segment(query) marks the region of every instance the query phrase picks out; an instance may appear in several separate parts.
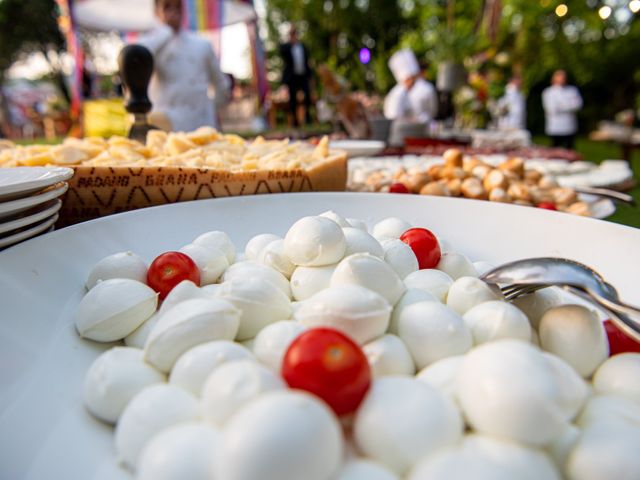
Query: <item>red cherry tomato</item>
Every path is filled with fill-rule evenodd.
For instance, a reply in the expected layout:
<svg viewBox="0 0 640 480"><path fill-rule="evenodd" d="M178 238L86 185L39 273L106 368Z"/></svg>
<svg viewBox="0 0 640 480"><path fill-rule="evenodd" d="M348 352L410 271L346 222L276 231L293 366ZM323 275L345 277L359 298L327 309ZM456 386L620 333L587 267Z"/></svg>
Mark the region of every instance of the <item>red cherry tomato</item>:
<svg viewBox="0 0 640 480"><path fill-rule="evenodd" d="M393 183L389 188L389 193L395 193L406 194L410 193L409 189L402 183Z"/></svg>
<svg viewBox="0 0 640 480"><path fill-rule="evenodd" d="M441 251L437 239L433 233L426 229L422 228L412 228L403 233L399 239L410 246L417 258L420 269L424 269L435 268L439 262L441 257Z"/></svg>
<svg viewBox="0 0 640 480"><path fill-rule="evenodd" d="M557 208L555 204L551 202L541 202L538 204L538 208L540 208L555 211L557 210Z"/></svg>
<svg viewBox="0 0 640 480"><path fill-rule="evenodd" d="M282 376L290 387L307 391L323 399L334 411L337 415L344 415L355 411L368 391L371 381L370 368L366 357L361 348L351 339L339 331L329 328L313 328L299 335L291 344L285 354L282 369Z"/></svg>
<svg viewBox="0 0 640 480"><path fill-rule="evenodd" d="M189 280L199 286L200 284L200 274L198 268L192 259L188 256L180 252L167 252L156 257L149 267L147 274L147 284L154 290L159 293L159 298L164 299L171 290L179 283L184 280Z"/></svg>
<svg viewBox="0 0 640 480"><path fill-rule="evenodd" d="M625 353L629 352L640 353L640 344L620 330L612 321L607 319L604 324L609 343L610 355L611 356L621 353Z"/></svg>

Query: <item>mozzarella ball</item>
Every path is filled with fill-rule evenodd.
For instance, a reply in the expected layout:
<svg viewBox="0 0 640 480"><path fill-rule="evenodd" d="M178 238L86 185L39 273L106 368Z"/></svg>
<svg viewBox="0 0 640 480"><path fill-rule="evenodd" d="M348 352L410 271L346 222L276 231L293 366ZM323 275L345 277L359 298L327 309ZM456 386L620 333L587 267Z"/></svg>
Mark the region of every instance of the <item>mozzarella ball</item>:
<svg viewBox="0 0 640 480"><path fill-rule="evenodd" d="M466 353L472 346L472 336L461 317L452 310L439 302L427 301L413 304L405 308L400 315L398 323L398 335L407 346L419 370L445 357Z"/></svg>
<svg viewBox="0 0 640 480"><path fill-rule="evenodd" d="M463 423L459 413L453 402L435 389L424 383L411 378L390 376L374 380L368 393L356 413L354 421L354 439L359 450L367 456L381 463L401 475L423 457L441 448L453 445L460 440L463 430Z"/></svg>
<svg viewBox="0 0 640 480"><path fill-rule="evenodd" d="M147 386L165 381L165 376L143 360L143 350L125 347L115 347L101 354L93 363L87 372L84 382L84 402L88 410L96 417L106 422L115 423L126 406L133 397Z"/></svg>
<svg viewBox="0 0 640 480"><path fill-rule="evenodd" d="M228 258L223 251L217 248L205 246L201 244L188 244L179 249L179 252L183 253L191 258L198 268L200 275L200 284L205 285L212 284L218 281L223 272L228 268L229 264Z"/></svg>
<svg viewBox="0 0 640 480"><path fill-rule="evenodd" d="M311 297L320 291L329 288L332 274L335 270L336 264L320 267L297 267L294 271L291 277L291 289L294 300L301 301Z"/></svg>
<svg viewBox="0 0 640 480"><path fill-rule="evenodd" d="M362 345L384 334L388 329L391 307L382 296L366 288L355 285L343 285L328 288L299 304L294 313L294 318L306 327L331 327L340 330Z"/></svg>
<svg viewBox="0 0 640 480"><path fill-rule="evenodd" d="M398 331L398 323L400 315L407 306L424 301L433 301L438 302L438 299L432 294L420 289L412 288L408 288L398 303L394 306L389 326L389 332L393 334L397 335Z"/></svg>
<svg viewBox="0 0 640 480"><path fill-rule="evenodd" d="M445 273L435 269L426 269L424 270L420 270L411 273L405 277L404 282L405 286L409 289L414 288L423 290L435 296L441 303L445 302L449 289L453 283L453 279Z"/></svg>
<svg viewBox="0 0 640 480"><path fill-rule="evenodd" d="M295 266L284 253L284 240L278 239L265 246L260 252L256 261L259 263L272 268L280 273L288 279L292 277L291 276L296 267Z"/></svg>
<svg viewBox="0 0 640 480"><path fill-rule="evenodd" d="M233 340L238 330L240 322L240 311L229 302L216 298L210 299L197 299L187 300L178 304L164 313L150 334L145 345L145 360L164 372L169 372L179 356L196 345L215 340Z"/></svg>
<svg viewBox="0 0 640 480"><path fill-rule="evenodd" d="M548 352L542 352L545 361L549 372L554 377L556 384L556 394L555 399L557 404L564 413L565 417L569 421L573 419L582 408L587 400L590 394L589 386L587 384L570 365L560 358Z"/></svg>
<svg viewBox="0 0 640 480"><path fill-rule="evenodd" d="M245 256L246 260L253 261L257 261L259 253L270 243L276 240L280 240L282 238L273 234L260 234L251 238L246 245L245 250Z"/></svg>
<svg viewBox="0 0 640 480"><path fill-rule="evenodd" d="M270 282L258 277L250 277L248 278L235 278L222 284L216 293L218 297L228 301L241 311L240 324L236 340L242 341L254 338L260 330L269 324L279 320L284 320L291 317L291 303L284 293Z"/></svg>
<svg viewBox="0 0 640 480"><path fill-rule="evenodd" d="M457 376L463 361L465 355L457 355L442 359L429 365L420 371L416 376L417 379L430 385L457 402Z"/></svg>
<svg viewBox="0 0 640 480"><path fill-rule="evenodd" d="M254 358L252 353L244 347L231 341L225 340L217 340L211 342L203 343L188 350L179 357L172 368L169 380L170 383L180 386L194 395L200 398L204 383L211 373L222 364L237 360Z"/></svg>
<svg viewBox="0 0 640 480"><path fill-rule="evenodd" d="M325 480L331 478L338 470L343 456L343 440L340 426L334 415L323 402L304 392L289 390L262 395L236 413L227 423L224 431L225 439L219 458L215 478L227 480Z"/></svg>
<svg viewBox="0 0 640 480"><path fill-rule="evenodd" d="M545 451L547 452L559 471L563 472L565 468L569 456L580 436L581 430L570 423L566 428L563 433L558 436L546 447Z"/></svg>
<svg viewBox="0 0 640 480"><path fill-rule="evenodd" d="M473 262L473 266L477 272L478 276L481 276L493 269L495 268L495 265L492 263L484 261L479 261L477 262Z"/></svg>
<svg viewBox="0 0 640 480"><path fill-rule="evenodd" d="M595 395L590 398L585 405L575 423L582 428L586 428L597 423L610 423L624 425L630 425L640 429L640 405L636 402L625 397L614 395Z"/></svg>
<svg viewBox="0 0 640 480"><path fill-rule="evenodd" d="M492 462L481 453L459 447L453 447L440 450L434 454L427 456L417 463L406 478L408 480L467 480L471 479L476 480L514 480L510 473L504 470L501 465Z"/></svg>
<svg viewBox="0 0 640 480"><path fill-rule="evenodd" d="M382 258L384 254L383 248L375 238L365 231L351 227L345 227L343 230L347 246L346 245L345 256L346 257L355 253L367 253Z"/></svg>
<svg viewBox="0 0 640 480"><path fill-rule="evenodd" d="M519 308L528 318L533 328L537 330L542 316L551 308L562 304L562 298L554 288L544 288L533 293L521 296L512 301L513 305Z"/></svg>
<svg viewBox="0 0 640 480"><path fill-rule="evenodd" d="M202 392L201 411L204 419L216 425L222 426L237 410L250 401L267 392L286 388L283 380L269 369L254 360L244 359L225 363L217 367L210 375L205 382Z"/></svg>
<svg viewBox="0 0 640 480"><path fill-rule="evenodd" d="M493 290L490 286L478 278L472 277L461 277L453 282L448 292L446 301L447 305L460 315L464 315L469 310L475 306L485 302L497 300L501 299L500 295Z"/></svg>
<svg viewBox="0 0 640 480"><path fill-rule="evenodd" d="M531 328L527 317L516 307L506 302L500 301L488 301L475 306L468 310L463 316L463 320L471 332L474 344L477 345L503 338L510 338L519 339L527 342L531 340Z"/></svg>
<svg viewBox="0 0 640 480"><path fill-rule="evenodd" d="M176 386L168 384L161 384L147 387L137 394L128 404L119 419L115 429L115 447L120 459L130 468L135 470L141 453L148 441L161 431L173 425L198 419L199 414L198 401L193 395Z"/></svg>
<svg viewBox="0 0 640 480"><path fill-rule="evenodd" d="M213 466L222 442L221 433L211 426L201 423L190 422L169 427L156 435L150 440L142 452L139 462L136 476L136 480L211 480L213 472Z"/></svg>
<svg viewBox="0 0 640 480"><path fill-rule="evenodd" d="M391 335L387 334L368 343L363 346L363 350L368 360L373 376L378 377L390 375L405 375L412 376L415 372L415 366L411 355L406 346L400 338L395 335Z"/></svg>
<svg viewBox="0 0 640 480"><path fill-rule="evenodd" d="M226 233L219 231L211 231L202 234L195 239L192 243L197 245L201 245L212 250L221 250L227 258L229 265L234 264L236 257L236 250L234 244Z"/></svg>
<svg viewBox="0 0 640 480"><path fill-rule="evenodd" d="M401 280L389 265L379 258L366 253L357 253L345 258L336 267L331 279L331 286L334 287L344 285L358 285L369 289L376 292L381 295L388 301L390 305L395 305L399 300L406 290Z"/></svg>
<svg viewBox="0 0 640 480"><path fill-rule="evenodd" d="M418 261L412 249L405 243L398 239L387 239L382 242L382 247L384 251L384 260L396 273L403 281L409 274L419 270L419 266Z"/></svg>
<svg viewBox="0 0 640 480"><path fill-rule="evenodd" d="M576 305L564 305L549 309L543 316L539 326L540 345L543 349L555 354L573 366L580 375L588 378L608 356L608 340L602 323L594 312L582 306Z"/></svg>
<svg viewBox="0 0 640 480"><path fill-rule="evenodd" d="M274 371L279 373L281 370L282 361L289 346L297 336L305 330L304 326L297 322L291 321L278 321L266 327L259 332L255 339L253 347L253 351L257 359Z"/></svg>
<svg viewBox="0 0 640 480"><path fill-rule="evenodd" d="M159 312L156 312L149 318L142 323L139 327L124 338L124 342L126 346L140 349L144 349L144 346L149 335L157 323L160 316Z"/></svg>
<svg viewBox="0 0 640 480"><path fill-rule="evenodd" d="M557 384L547 365L541 352L534 347L522 341L508 339L487 343L475 348L465 356L457 376L457 391L459 402L470 425L478 432L511 440L534 446L542 446L549 443L566 428L567 422L564 413L557 402Z"/></svg>
<svg viewBox="0 0 640 480"><path fill-rule="evenodd" d="M398 476L383 466L373 461L362 459L352 459L345 462L335 478L335 480L400 480Z"/></svg>
<svg viewBox="0 0 640 480"><path fill-rule="evenodd" d="M363 220L354 218L348 218L346 219L350 226L354 228L357 228L366 232L368 231L367 223Z"/></svg>
<svg viewBox="0 0 640 480"><path fill-rule="evenodd" d="M284 244L285 253L293 264L300 266L321 266L330 265L338 262L343 258L346 248L346 241L341 227L332 220L322 217L303 217L290 228L285 237Z"/></svg>
<svg viewBox="0 0 640 480"><path fill-rule="evenodd" d="M90 291L98 282L111 279L120 278L135 280L146 284L147 267L144 261L134 253L129 251L113 254L108 256L99 261L92 269L86 282L86 288Z"/></svg>
<svg viewBox="0 0 640 480"><path fill-rule="evenodd" d="M626 353L613 356L600 365L593 378L593 383L595 390L598 394L613 394L623 396L640 403L640 354L636 353Z"/></svg>
<svg viewBox="0 0 640 480"><path fill-rule="evenodd" d="M342 228L349 227L351 227L350 223L336 212L332 210L331 210L324 212L319 215L320 217L327 218L334 221L336 223Z"/></svg>
<svg viewBox="0 0 640 480"><path fill-rule="evenodd" d="M164 313L179 303L187 300L196 299L208 299L212 296L205 291L204 291L192 282L188 280L183 280L172 289L169 292L162 302L158 311L159 315Z"/></svg>
<svg viewBox="0 0 640 480"><path fill-rule="evenodd" d="M373 226L372 233L373 236L380 241L384 239L397 239L404 233L412 227L412 225L402 219L395 217L390 217L380 221Z"/></svg>
<svg viewBox="0 0 640 480"><path fill-rule="evenodd" d="M136 329L155 312L157 305L157 293L143 283L129 279L111 279L100 282L83 297L76 311L75 322L76 328L81 337L101 342L110 342L122 339L131 333Z"/></svg>
<svg viewBox="0 0 640 480"><path fill-rule="evenodd" d="M462 254L453 252L449 252L441 254L441 258L436 268L446 273L454 280L463 277L478 277L478 272L468 258Z"/></svg>
<svg viewBox="0 0 640 480"><path fill-rule="evenodd" d="M261 278L271 283L281 290L288 298L291 298L291 290L289 282L287 278L279 272L272 268L261 264L250 261L243 261L231 265L225 272L222 277L223 283L237 279L242 280L251 277Z"/></svg>

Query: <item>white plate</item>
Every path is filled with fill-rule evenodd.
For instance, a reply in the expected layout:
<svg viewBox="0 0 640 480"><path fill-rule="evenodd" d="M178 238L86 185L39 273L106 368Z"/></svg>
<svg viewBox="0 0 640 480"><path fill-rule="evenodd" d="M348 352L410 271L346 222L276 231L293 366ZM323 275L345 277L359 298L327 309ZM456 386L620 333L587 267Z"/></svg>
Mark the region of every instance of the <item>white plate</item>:
<svg viewBox="0 0 640 480"><path fill-rule="evenodd" d="M338 149L346 151L349 158L361 156L368 156L375 155L383 151L386 145L385 142L376 140L338 140L330 142L330 149Z"/></svg>
<svg viewBox="0 0 640 480"><path fill-rule="evenodd" d="M60 182L66 181L73 176L73 169L64 167L13 167L0 169L0 201L4 201L13 198L18 198L42 189Z"/></svg>
<svg viewBox="0 0 640 480"><path fill-rule="evenodd" d="M112 429L91 417L82 407L82 383L90 363L109 346L80 340L73 327L74 311L84 292L83 285L92 266L103 257L114 252L132 250L149 262L160 252L177 249L207 230L227 231L241 252L252 235L267 232L283 235L291 224L300 217L333 209L345 216L365 219L369 223L390 216L400 216L415 224L430 228L472 259L499 262L534 256L566 256L592 265L619 289L622 298L640 305L640 291L637 287L637 267L640 263L640 230L597 220L537 209L479 201L435 197L352 193L315 193L226 198L173 204L111 216L59 230L12 247L0 254L0 304L2 308L0 330L0 427L0 478L28 480L55 479L84 480L129 478L116 467Z"/></svg>
<svg viewBox="0 0 640 480"><path fill-rule="evenodd" d="M60 200L53 200L42 205L42 209L34 212L26 216L15 219L11 216L9 221L4 221L0 220L0 237L7 232L28 226L34 224L54 215L60 210L62 203Z"/></svg>
<svg viewBox="0 0 640 480"><path fill-rule="evenodd" d="M0 202L0 219L19 212L24 211L37 205L44 203L61 196L68 190L68 183L63 183L50 190L35 195L6 202Z"/></svg>
<svg viewBox="0 0 640 480"><path fill-rule="evenodd" d="M0 248L5 248L36 236L44 232L54 225L58 218L57 213L53 216L48 218L44 221L26 230L21 231L17 233L0 237Z"/></svg>

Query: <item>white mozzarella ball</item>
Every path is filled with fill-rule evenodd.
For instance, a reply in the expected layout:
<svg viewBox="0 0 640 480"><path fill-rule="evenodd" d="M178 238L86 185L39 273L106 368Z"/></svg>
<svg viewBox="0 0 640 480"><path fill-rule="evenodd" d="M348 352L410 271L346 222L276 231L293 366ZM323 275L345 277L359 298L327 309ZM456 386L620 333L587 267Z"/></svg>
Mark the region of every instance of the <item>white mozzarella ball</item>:
<svg viewBox="0 0 640 480"><path fill-rule="evenodd" d="M608 356L609 351L607 337L602 323L594 312L582 306L576 305L564 305L552 308L545 313L541 319L538 332L540 337L540 344L543 349L555 354L573 366L580 375L588 378Z"/></svg>
<svg viewBox="0 0 640 480"><path fill-rule="evenodd" d="M449 289L446 301L447 305L459 314L463 315L469 310L475 306L488 301L500 300L502 297L487 284L478 278L472 277L461 277L453 282Z"/></svg>
<svg viewBox="0 0 640 480"><path fill-rule="evenodd" d="M272 283L284 293L289 298L291 298L291 290L289 282L287 278L279 272L272 268L252 261L243 261L231 265L225 272L222 277L223 283L237 279L242 280L251 277L261 278Z"/></svg>
<svg viewBox="0 0 640 480"><path fill-rule="evenodd" d="M478 272L468 258L463 254L451 252L441 254L441 258L436 268L448 274L452 279L456 280L462 277L478 277Z"/></svg>
<svg viewBox="0 0 640 480"><path fill-rule="evenodd" d="M350 223L344 218L336 212L332 210L331 210L324 212L319 215L321 217L327 218L333 221L338 224L341 228L350 227L351 227Z"/></svg>
<svg viewBox="0 0 640 480"><path fill-rule="evenodd" d="M400 300L406 289L401 280L389 265L379 258L366 253L357 253L345 258L336 267L331 279L331 286L334 287L344 285L357 285L365 287L380 294L388 301L390 305L394 305Z"/></svg>
<svg viewBox="0 0 640 480"><path fill-rule="evenodd" d="M293 297L296 301L301 301L311 297L320 291L329 287L332 275L335 270L336 264L320 267L297 267L294 271L291 277L291 289Z"/></svg>
<svg viewBox="0 0 640 480"><path fill-rule="evenodd" d="M194 299L207 299L212 297L205 291L204 291L191 281L187 280L183 280L170 290L166 297L162 302L158 311L159 315L164 313L176 305L184 301Z"/></svg>
<svg viewBox="0 0 640 480"><path fill-rule="evenodd" d="M366 232L368 231L367 223L363 220L354 218L348 218L346 219L350 226L354 228L357 228Z"/></svg>
<svg viewBox="0 0 640 480"><path fill-rule="evenodd" d="M597 423L610 423L624 425L630 425L640 429L640 405L636 402L625 397L614 395L595 395L590 398L585 405L575 423L582 428L586 428Z"/></svg>
<svg viewBox="0 0 640 480"><path fill-rule="evenodd" d="M460 440L463 430L463 423L457 408L450 399L425 383L406 377L384 377L374 379L370 389L356 413L354 421L354 438L359 451L390 468L398 474L403 474L421 458L441 448L453 445Z"/></svg>
<svg viewBox="0 0 640 480"><path fill-rule="evenodd" d="M344 256L346 248L346 242L342 228L332 220L322 217L303 217L290 228L285 237L284 243L285 253L293 264L300 266L322 266L329 265L339 262Z"/></svg>
<svg viewBox="0 0 640 480"><path fill-rule="evenodd" d="M99 261L92 269L86 282L86 288L90 291L98 282L111 279L120 278L135 280L146 284L147 271L147 267L144 261L134 253L129 251L113 254L108 256Z"/></svg>
<svg viewBox="0 0 640 480"><path fill-rule="evenodd" d="M204 419L216 425L222 426L228 419L244 405L263 394L275 390L284 389L285 385L282 379L265 366L253 360L245 359L225 363L217 367L206 380L202 391L201 410Z"/></svg>
<svg viewBox="0 0 640 480"><path fill-rule="evenodd" d="M457 376L463 361L465 355L457 355L442 359L429 365L423 369L416 375L416 379L424 382L439 390L441 392L447 395L452 399L457 402Z"/></svg>
<svg viewBox="0 0 640 480"><path fill-rule="evenodd" d="M546 445L564 430L567 424L565 414L557 403L557 384L547 365L541 352L534 347L522 341L508 339L484 344L475 348L465 356L457 376L457 391L459 402L470 425L478 432L536 446Z"/></svg>
<svg viewBox="0 0 640 480"><path fill-rule="evenodd" d="M500 301L488 301L475 306L468 310L463 316L463 320L471 332L475 346L476 345L504 338L511 338L518 339L529 342L531 339L531 329L527 316L516 307L506 302Z"/></svg>
<svg viewBox="0 0 640 480"><path fill-rule="evenodd" d="M360 459L352 459L345 462L340 470L334 480L401 480L398 476L383 466L370 460Z"/></svg>
<svg viewBox="0 0 640 480"><path fill-rule="evenodd" d="M398 239L387 239L382 242L382 247L384 251L384 259L403 281L409 274L419 270L419 263L412 249L405 243Z"/></svg>
<svg viewBox="0 0 640 480"><path fill-rule="evenodd" d="M572 424L569 424L563 433L558 436L547 446L545 450L553 461L560 472L564 472L567 461L569 456L580 436L581 430Z"/></svg>
<svg viewBox="0 0 640 480"><path fill-rule="evenodd" d="M262 278L250 277L248 278L235 278L222 284L216 293L218 297L229 301L241 311L240 324L236 340L242 341L254 338L262 328L276 321L290 319L292 312L290 300L283 292L271 283Z"/></svg>
<svg viewBox="0 0 640 480"><path fill-rule="evenodd" d="M192 259L198 268L200 275L200 284L205 285L212 284L218 281L223 272L228 268L229 264L228 258L223 251L217 248L205 246L201 244L189 244L180 248L179 252L183 253Z"/></svg>
<svg viewBox="0 0 640 480"><path fill-rule="evenodd" d="M281 370L282 361L289 346L297 336L301 334L306 328L298 322L292 321L278 321L266 327L259 332L255 339L253 347L253 351L257 359L274 371L279 373Z"/></svg>
<svg viewBox="0 0 640 480"><path fill-rule="evenodd" d="M219 231L212 231L201 234L192 243L197 245L201 245L211 249L217 249L222 251L227 258L229 265L234 264L236 257L236 250L234 244L226 233Z"/></svg>
<svg viewBox="0 0 640 480"><path fill-rule="evenodd" d="M590 390L587 384L570 365L560 358L548 352L542 352L549 371L554 378L556 383L556 401L558 405L564 413L567 420L572 420L582 408L590 395Z"/></svg>
<svg viewBox="0 0 640 480"><path fill-rule="evenodd" d="M551 308L562 304L562 298L554 288L544 288L533 293L521 296L511 302L527 315L532 326L537 330L542 316Z"/></svg>
<svg viewBox="0 0 640 480"><path fill-rule="evenodd" d="M408 480L467 480L471 479L476 480L514 480L510 473L504 470L501 465L492 462L481 453L459 447L453 447L440 450L434 454L424 458L414 467L406 478Z"/></svg>
<svg viewBox="0 0 640 480"><path fill-rule="evenodd" d="M374 377L378 377L392 375L405 375L412 376L415 372L415 366L411 355L406 346L400 338L395 335L387 334L364 345L363 350L367 358L371 368L371 372Z"/></svg>
<svg viewBox="0 0 640 480"><path fill-rule="evenodd" d="M160 316L159 312L155 312L151 317L146 320L135 330L124 338L124 342L126 346L136 348L143 349L147 339L150 333L158 322Z"/></svg>
<svg viewBox="0 0 640 480"><path fill-rule="evenodd" d="M229 302L216 298L209 299L195 299L187 300L178 304L164 313L150 334L145 345L145 360L164 372L169 372L179 356L196 345L215 340L233 340L238 330L240 322L240 311Z"/></svg>
<svg viewBox="0 0 640 480"><path fill-rule="evenodd" d="M640 354L636 353L625 353L616 355L610 358L603 363L595 373L593 380L595 391L599 394L613 394L623 396L640 403Z"/></svg>
<svg viewBox="0 0 640 480"><path fill-rule="evenodd" d="M399 316L398 327L398 335L408 347L418 369L422 368L444 358L465 353L472 347L472 337L462 318L452 310L438 302L426 301L416 303L406 307Z"/></svg>
<svg viewBox="0 0 640 480"><path fill-rule="evenodd" d="M403 310L408 306L412 304L424 301L433 301L438 302L439 300L432 294L424 290L413 288L408 288L398 303L394 306L389 326L389 332L393 334L397 335L398 331L398 324L399 318Z"/></svg>
<svg viewBox="0 0 640 480"><path fill-rule="evenodd" d="M345 252L345 257L346 257L355 253L367 253L382 258L384 254L383 248L375 238L365 231L351 227L345 227L343 230L347 246Z"/></svg>
<svg viewBox="0 0 640 480"><path fill-rule="evenodd" d="M240 410L227 423L224 433L225 437L215 478L227 480L325 480L331 478L338 470L343 456L343 440L340 426L336 418L324 403L303 392L290 390L279 392L273 392L263 395Z"/></svg>
<svg viewBox="0 0 640 480"><path fill-rule="evenodd" d="M263 248L258 255L257 262L264 265L272 268L280 273L289 280L296 267L295 266L284 253L284 240L278 239L270 243Z"/></svg>
<svg viewBox="0 0 640 480"><path fill-rule="evenodd" d="M137 394L128 404L119 419L115 429L115 447L119 457L129 468L135 470L141 453L148 441L161 431L173 425L185 422L196 420L199 415L198 401L194 396L179 387L168 384L161 384L147 387Z"/></svg>
<svg viewBox="0 0 640 480"><path fill-rule="evenodd" d="M87 372L84 382L84 402L88 410L96 417L106 422L115 423L126 406L133 397L148 385L165 382L165 376L143 360L143 350L125 347L114 347L100 355L93 363Z"/></svg>
<svg viewBox="0 0 640 480"><path fill-rule="evenodd" d="M206 380L213 371L221 365L228 362L237 360L254 358L252 353L244 347L231 341L225 340L218 340L198 345L188 350L179 357L173 367L168 381L183 388L198 397L201 396L203 386Z"/></svg>
<svg viewBox="0 0 640 480"><path fill-rule="evenodd" d="M423 269L411 273L404 278L404 283L407 289L414 288L423 290L434 295L443 304L446 300L447 294L454 280L445 273L435 269Z"/></svg>
<svg viewBox="0 0 640 480"><path fill-rule="evenodd" d="M484 261L479 261L477 262L473 262L473 265L479 277L480 276L481 276L493 269L495 268L495 265L492 263Z"/></svg>
<svg viewBox="0 0 640 480"><path fill-rule="evenodd" d="M158 294L144 283L129 279L111 279L100 282L83 297L76 311L75 320L76 328L81 337L101 342L110 342L122 339L131 333L136 329L156 311Z"/></svg>
<svg viewBox="0 0 640 480"><path fill-rule="evenodd" d="M136 480L211 480L213 473L213 466L216 461L218 452L221 447L222 439L221 433L212 426L201 423L190 422L169 427L152 438L142 452L140 458L136 475Z"/></svg>
<svg viewBox="0 0 640 480"><path fill-rule="evenodd" d="M250 239L245 248L245 256L246 260L253 261L257 261L260 251L270 243L276 240L280 240L282 238L276 235L272 234L265 233L267 234L260 234L255 236Z"/></svg>
<svg viewBox="0 0 640 480"><path fill-rule="evenodd" d="M412 227L412 225L402 219L395 217L390 217L380 221L373 226L372 233L373 236L380 241L384 239L397 239L404 233Z"/></svg>
<svg viewBox="0 0 640 480"><path fill-rule="evenodd" d="M566 477L571 480L601 480L605 479L626 480L637 480L640 476L640 456L639 452L640 438L640 428L628 425L604 423L600 423L585 428L568 457L566 468Z"/></svg>
<svg viewBox="0 0 640 480"><path fill-rule="evenodd" d="M306 327L330 327L335 328L345 333L361 345L384 334L388 329L391 307L384 298L375 292L357 285L343 285L328 288L299 304L294 313L294 318Z"/></svg>

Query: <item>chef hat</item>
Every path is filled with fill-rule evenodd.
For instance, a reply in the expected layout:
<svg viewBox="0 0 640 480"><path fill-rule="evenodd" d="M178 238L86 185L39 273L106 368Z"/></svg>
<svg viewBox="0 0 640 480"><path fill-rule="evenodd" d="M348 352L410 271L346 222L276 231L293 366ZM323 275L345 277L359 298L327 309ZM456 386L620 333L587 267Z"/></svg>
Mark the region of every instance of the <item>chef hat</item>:
<svg viewBox="0 0 640 480"><path fill-rule="evenodd" d="M402 49L393 54L389 60L388 65L394 76L397 82L402 82L410 77L420 73L419 65L413 52L409 49Z"/></svg>

